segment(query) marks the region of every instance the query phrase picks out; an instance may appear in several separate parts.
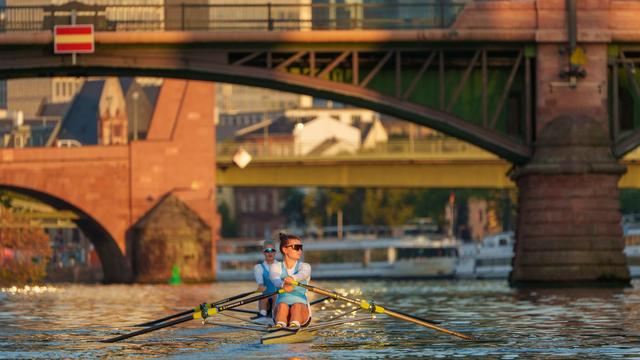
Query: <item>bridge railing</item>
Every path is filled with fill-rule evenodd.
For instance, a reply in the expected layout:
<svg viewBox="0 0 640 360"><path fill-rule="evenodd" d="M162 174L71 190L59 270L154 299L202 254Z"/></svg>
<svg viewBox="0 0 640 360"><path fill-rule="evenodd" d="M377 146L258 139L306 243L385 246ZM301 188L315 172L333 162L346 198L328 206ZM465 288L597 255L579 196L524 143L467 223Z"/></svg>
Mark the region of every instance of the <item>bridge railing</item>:
<svg viewBox="0 0 640 360"><path fill-rule="evenodd" d="M255 160L271 161L315 159L360 160L368 160L400 159L404 158L411 159L454 159L487 160L497 159L497 156L475 146L455 139L447 138L437 138L439 139L401 140L392 140L388 142L382 142L368 146L343 142L305 143L287 140L286 141L270 140L266 141L224 142L217 144L217 159L222 162L231 160L241 149L247 152Z"/></svg>
<svg viewBox="0 0 640 360"><path fill-rule="evenodd" d="M215 4L190 4L186 1L176 4L164 4L164 0L151 0L143 4L111 5L104 1L94 1L95 5L73 2L64 5L42 6L8 6L0 7L0 32L51 30L54 25L69 24L74 13L78 24L93 24L97 31L135 31L190 30L221 31L254 30L280 31L293 30L408 29L445 28L451 25L459 13L471 0L427 0L397 4L379 3L370 3L290 4L285 0L281 2L241 3L234 1L221 1Z"/></svg>

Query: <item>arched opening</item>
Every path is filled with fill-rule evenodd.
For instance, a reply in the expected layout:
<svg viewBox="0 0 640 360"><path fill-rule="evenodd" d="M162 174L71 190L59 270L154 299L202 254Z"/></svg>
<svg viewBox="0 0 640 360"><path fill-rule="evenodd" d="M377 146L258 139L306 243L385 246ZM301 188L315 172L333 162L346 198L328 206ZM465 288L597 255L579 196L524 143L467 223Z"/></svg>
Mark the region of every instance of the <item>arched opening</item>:
<svg viewBox="0 0 640 360"><path fill-rule="evenodd" d="M123 253L109 232L86 212L61 198L33 189L0 184L0 189L23 195L41 202L60 212L71 213L76 215L72 221L82 233L84 238L88 239L99 260L99 264L102 269L101 281L105 283L121 283L130 281L130 267ZM61 263L59 267L79 266L81 261L87 264L92 261L90 252L82 254L76 248L68 249L69 245L75 242L80 246L81 239L76 237L61 243L56 241L62 241L61 234L44 224L42 225L50 236L54 252L54 260ZM88 278L87 274L71 274L77 278ZM50 266L57 266L55 263ZM73 272L73 269L66 269Z"/></svg>

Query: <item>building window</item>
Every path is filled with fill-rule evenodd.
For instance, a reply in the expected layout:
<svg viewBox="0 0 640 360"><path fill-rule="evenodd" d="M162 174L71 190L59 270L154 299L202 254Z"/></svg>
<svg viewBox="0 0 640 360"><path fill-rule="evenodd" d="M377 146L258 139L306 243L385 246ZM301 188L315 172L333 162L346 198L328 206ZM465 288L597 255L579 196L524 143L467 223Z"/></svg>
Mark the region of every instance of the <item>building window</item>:
<svg viewBox="0 0 640 360"><path fill-rule="evenodd" d="M239 196L239 198L240 208L241 212L246 213L248 210L248 205L247 198L244 196Z"/></svg>
<svg viewBox="0 0 640 360"><path fill-rule="evenodd" d="M268 199L267 194L262 193L261 195L260 193L260 211L264 212L267 211L268 207Z"/></svg>
<svg viewBox="0 0 640 360"><path fill-rule="evenodd" d="M251 195L248 195L248 212L255 212L256 208L256 200L254 195L253 194L249 194Z"/></svg>

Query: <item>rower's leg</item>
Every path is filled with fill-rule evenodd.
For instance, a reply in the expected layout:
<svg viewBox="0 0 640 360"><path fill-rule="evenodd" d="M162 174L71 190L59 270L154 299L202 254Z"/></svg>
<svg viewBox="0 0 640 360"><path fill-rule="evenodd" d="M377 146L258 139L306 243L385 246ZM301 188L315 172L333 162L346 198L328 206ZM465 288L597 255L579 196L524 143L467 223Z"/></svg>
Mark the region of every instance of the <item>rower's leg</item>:
<svg viewBox="0 0 640 360"><path fill-rule="evenodd" d="M291 306L290 310L291 314L291 322L297 321L298 325L300 325L305 324L307 321L309 317L309 310L307 304L297 303L292 305Z"/></svg>
<svg viewBox="0 0 640 360"><path fill-rule="evenodd" d="M276 324L278 323L282 323L286 326L288 322L289 313L290 309L289 310L289 305L285 303L279 303L276 308L277 310L275 318L276 322Z"/></svg>
<svg viewBox="0 0 640 360"><path fill-rule="evenodd" d="M265 298L267 299L263 299L259 300L259 310L261 314L261 315L266 316L267 313L269 309L268 310L269 304L269 298ZM264 311L264 314L261 313Z"/></svg>

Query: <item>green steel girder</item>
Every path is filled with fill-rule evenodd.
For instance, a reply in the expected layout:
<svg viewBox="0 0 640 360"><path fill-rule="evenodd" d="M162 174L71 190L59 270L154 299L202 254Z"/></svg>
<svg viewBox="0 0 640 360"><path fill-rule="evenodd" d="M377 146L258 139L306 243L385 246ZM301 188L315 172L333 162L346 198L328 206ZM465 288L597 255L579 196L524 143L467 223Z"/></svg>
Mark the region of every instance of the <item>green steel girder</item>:
<svg viewBox="0 0 640 360"><path fill-rule="evenodd" d="M640 72L636 71L637 66L640 66L640 45L610 45L608 50L609 78L609 87L608 91L611 137L613 144L613 151L615 156L620 158L640 146Z"/></svg>
<svg viewBox="0 0 640 360"><path fill-rule="evenodd" d="M246 44L201 43L188 45L146 44L98 45L94 54L79 57L76 65L72 65L69 58L49 54L40 46L14 46L11 52L0 51L0 78L65 75L77 76L100 75L130 75L172 77L225 82L276 89L320 97L367 108L426 126L469 142L496 154L513 163L525 163L531 155L534 82L531 57L536 56L532 46L520 45L485 46L476 44L451 43L316 44L274 43Z"/></svg>

